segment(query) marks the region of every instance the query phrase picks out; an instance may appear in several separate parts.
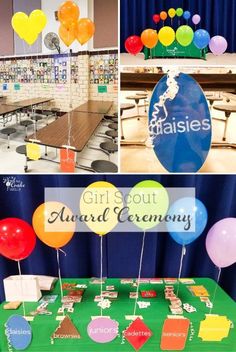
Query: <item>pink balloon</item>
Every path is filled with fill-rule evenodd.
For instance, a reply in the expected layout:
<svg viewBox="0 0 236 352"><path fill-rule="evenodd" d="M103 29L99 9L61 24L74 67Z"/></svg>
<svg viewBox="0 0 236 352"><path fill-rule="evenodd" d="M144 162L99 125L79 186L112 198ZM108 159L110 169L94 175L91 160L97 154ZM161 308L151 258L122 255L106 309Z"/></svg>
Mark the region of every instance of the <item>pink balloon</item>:
<svg viewBox="0 0 236 352"><path fill-rule="evenodd" d="M192 20L193 24L198 25L200 23L201 19L200 15L196 14L192 17Z"/></svg>
<svg viewBox="0 0 236 352"><path fill-rule="evenodd" d="M236 262L236 218L226 218L216 223L210 230L207 235L206 242L206 247L208 254L212 261L217 267L222 268L228 267Z"/></svg>
<svg viewBox="0 0 236 352"><path fill-rule="evenodd" d="M221 55L226 52L228 45L227 41L224 37L220 36L216 36L211 39L209 46L212 53L217 56L220 55Z"/></svg>

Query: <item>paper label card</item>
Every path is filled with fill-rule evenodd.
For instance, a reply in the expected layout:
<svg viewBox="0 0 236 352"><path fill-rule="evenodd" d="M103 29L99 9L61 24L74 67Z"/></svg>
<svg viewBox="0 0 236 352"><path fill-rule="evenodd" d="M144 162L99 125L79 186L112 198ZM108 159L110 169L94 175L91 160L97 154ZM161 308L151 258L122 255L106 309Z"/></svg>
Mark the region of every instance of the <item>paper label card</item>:
<svg viewBox="0 0 236 352"><path fill-rule="evenodd" d="M60 168L61 172L70 173L74 173L75 171L75 155L76 155L74 151L70 149L65 148L60 150Z"/></svg>
<svg viewBox="0 0 236 352"><path fill-rule="evenodd" d="M180 318L177 318L173 319L166 319L163 326L161 341L161 346L160 346L162 350L171 350L173 351L184 350L187 338L190 324L189 320L184 318L178 319Z"/></svg>
<svg viewBox="0 0 236 352"><path fill-rule="evenodd" d="M17 84L14 84L14 89L15 91L19 91L21 88L20 84L19 83L15 83Z"/></svg>
<svg viewBox="0 0 236 352"><path fill-rule="evenodd" d="M38 160L41 158L41 150L39 145L32 143L28 143L26 146L27 157L31 160L37 161Z"/></svg>
<svg viewBox="0 0 236 352"><path fill-rule="evenodd" d="M152 332L143 321L139 318L135 319L130 325L124 332L124 336L127 341L131 344L133 348L137 351L142 348L142 347L150 338L153 335Z"/></svg>
<svg viewBox="0 0 236 352"><path fill-rule="evenodd" d="M100 318L93 319L89 324L87 328L87 332L89 337L94 341L98 343L107 343L112 341L117 337L118 333L118 326L119 326L118 322L109 318L103 317L98 317Z"/></svg>
<svg viewBox="0 0 236 352"><path fill-rule="evenodd" d="M7 338L9 346L15 349L16 350L24 350L30 346L32 338L32 332L31 328L29 324L24 317L18 315L14 315L9 318L5 325L5 334Z"/></svg>
<svg viewBox="0 0 236 352"><path fill-rule="evenodd" d="M231 322L226 316L210 315L206 315L206 319L200 323L200 327L198 336L204 341L222 341L223 339L228 337L231 326Z"/></svg>
<svg viewBox="0 0 236 352"><path fill-rule="evenodd" d="M80 334L75 326L69 317L70 316L65 316L63 317L55 320L61 320L60 324L59 325L51 337L53 339L79 339L81 338Z"/></svg>

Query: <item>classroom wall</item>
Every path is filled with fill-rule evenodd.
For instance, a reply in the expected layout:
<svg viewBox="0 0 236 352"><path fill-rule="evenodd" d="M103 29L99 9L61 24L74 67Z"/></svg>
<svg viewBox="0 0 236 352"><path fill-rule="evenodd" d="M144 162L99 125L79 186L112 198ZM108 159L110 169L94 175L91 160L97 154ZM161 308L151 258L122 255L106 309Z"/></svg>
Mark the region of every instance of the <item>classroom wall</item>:
<svg viewBox="0 0 236 352"><path fill-rule="evenodd" d="M112 83L106 84L100 81L95 83L91 82L90 65L92 60L90 55L88 53L84 54L81 54L72 58L72 64L75 63L78 68L78 79L77 83L72 83L70 86L70 65L68 60L71 60L67 57L62 60L67 60L67 83L25 83L19 82L20 87L19 91L15 86L15 82L7 83L7 90L3 90L3 85L6 84L4 79L0 82L1 89L0 94L7 97L7 102L22 100L26 98L43 97L52 97L54 106L59 107L61 110L66 112L77 107L90 99L102 101L103 100L110 100L114 102L113 107L115 111L117 111L118 101L118 83L117 78ZM23 59L17 61L17 66L26 67L29 71L32 67L32 63L30 59ZM103 93L99 93L99 86L107 86L107 92ZM2 70L5 71L5 66L4 61L0 61L0 76ZM99 57L102 61L107 60L107 53L103 55L99 54ZM118 63L118 54L112 54Z"/></svg>
<svg viewBox="0 0 236 352"><path fill-rule="evenodd" d="M13 10L13 1L11 0L0 0L0 13L1 17L0 26L0 56L2 52L6 54L4 55L13 55L14 51L14 37L10 21L8 20L11 18Z"/></svg>

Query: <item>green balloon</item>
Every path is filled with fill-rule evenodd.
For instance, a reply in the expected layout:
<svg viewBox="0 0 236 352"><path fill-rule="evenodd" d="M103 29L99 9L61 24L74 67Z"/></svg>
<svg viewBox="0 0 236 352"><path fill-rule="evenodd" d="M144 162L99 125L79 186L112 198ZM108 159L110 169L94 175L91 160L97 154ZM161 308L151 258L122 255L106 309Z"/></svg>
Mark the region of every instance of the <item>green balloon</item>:
<svg viewBox="0 0 236 352"><path fill-rule="evenodd" d="M135 225L144 231L155 227L160 222L156 215L164 217L167 213L169 205L169 196L167 190L159 183L155 181L151 180L146 180L136 184L131 190L127 202L127 206L129 209L128 214L129 212L130 219Z"/></svg>
<svg viewBox="0 0 236 352"><path fill-rule="evenodd" d="M176 33L176 38L179 44L185 47L189 46L192 42L194 38L194 33L193 29L190 26L184 25L180 27L179 27Z"/></svg>
<svg viewBox="0 0 236 352"><path fill-rule="evenodd" d="M181 17L182 16L184 12L182 8L178 8L176 11L176 15L179 17Z"/></svg>

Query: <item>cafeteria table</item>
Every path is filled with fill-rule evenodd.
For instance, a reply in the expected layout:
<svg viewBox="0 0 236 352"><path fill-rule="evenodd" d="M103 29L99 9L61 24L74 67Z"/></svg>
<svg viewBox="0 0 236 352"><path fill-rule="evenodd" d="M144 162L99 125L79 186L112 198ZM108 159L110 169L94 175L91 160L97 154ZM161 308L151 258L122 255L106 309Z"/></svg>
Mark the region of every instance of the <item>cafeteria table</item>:
<svg viewBox="0 0 236 352"><path fill-rule="evenodd" d="M114 291L118 291L118 297L112 301L110 308L103 310L103 316L108 316L119 323L119 336L109 343L95 343L88 337L87 328L92 316L100 316L100 309L94 301L95 296L100 294L100 283L92 283L91 279L81 279L77 278L69 279L63 278L63 284L75 284L86 285L81 303L75 303L73 312L68 314L71 320L81 335L80 339L71 339L65 338L53 340L53 344L51 344L51 336L59 325L59 321L56 320L58 310L61 306L60 299L60 289L58 280L53 291L42 292L45 295L57 295L55 303L49 303L47 308L51 315L36 315L30 324L32 329L33 335L31 344L26 351L33 352L62 352L67 351L94 352L98 351L103 352L134 352L133 348L126 340L122 338L122 333L132 322L126 319L126 315L132 315L134 310L134 299L129 298L130 292L136 292L136 287L133 287L131 283L122 284L120 279L106 279L102 289L106 292L106 286L114 286ZM211 312L199 298L192 295L188 289L186 284L180 283L174 284L174 292L179 292L178 296L184 303L188 303L195 307L197 311L193 313L184 312L181 316L183 316L191 321L191 326L184 351L189 352L232 352L236 351L236 303L224 291L216 282L208 278L194 278L196 285L203 285L207 290L210 295L209 299L213 302L214 292L216 291L213 309L211 313L227 317L232 323L232 327L229 332L229 335L220 342L204 342L198 335L200 323ZM142 309L137 306L136 314L143 316L143 321L152 332L152 335L139 351L146 352L160 351L160 343L163 324L167 316L172 316L169 307L169 301L166 300L164 294L165 284L151 284L148 279L148 283L140 283L140 291L154 290L157 296L153 298L140 298L139 301L143 301L150 302L150 306L146 309ZM10 316L14 314L23 315L23 310L21 305L16 311L4 310L3 308L4 302L0 307L0 348L1 352L7 352L8 348L4 325ZM34 303L25 303L26 315L30 317L30 312L35 311L40 303L36 302ZM64 297L68 292L69 290L63 290Z"/></svg>
<svg viewBox="0 0 236 352"><path fill-rule="evenodd" d="M111 108L113 104L113 102L111 101L102 101L88 100L87 102L81 105L75 109L75 111L80 112L87 112L91 113L102 114L104 115L108 113Z"/></svg>
<svg viewBox="0 0 236 352"><path fill-rule="evenodd" d="M12 114L17 113L20 109L21 111L21 107L15 104L0 104L0 114L1 122L5 127L6 123L11 122L12 118Z"/></svg>
<svg viewBox="0 0 236 352"><path fill-rule="evenodd" d="M9 103L9 104L14 105L16 105L22 108L26 108L31 106L34 107L42 104L47 103L53 100L52 98L40 97L37 98L27 99L14 102Z"/></svg>
<svg viewBox="0 0 236 352"><path fill-rule="evenodd" d="M70 147L76 152L82 152L94 132L101 122L103 118L103 114L99 114L84 112L78 112L74 110L73 111L64 115L50 124L51 125L46 126L30 136L25 139L26 142L34 142L40 145L47 147L51 147L56 149L60 149L64 146L68 146L69 124L70 120L71 140ZM89 168L81 165L77 168L81 168L89 171L93 171ZM47 161L51 161L50 159L46 159Z"/></svg>

